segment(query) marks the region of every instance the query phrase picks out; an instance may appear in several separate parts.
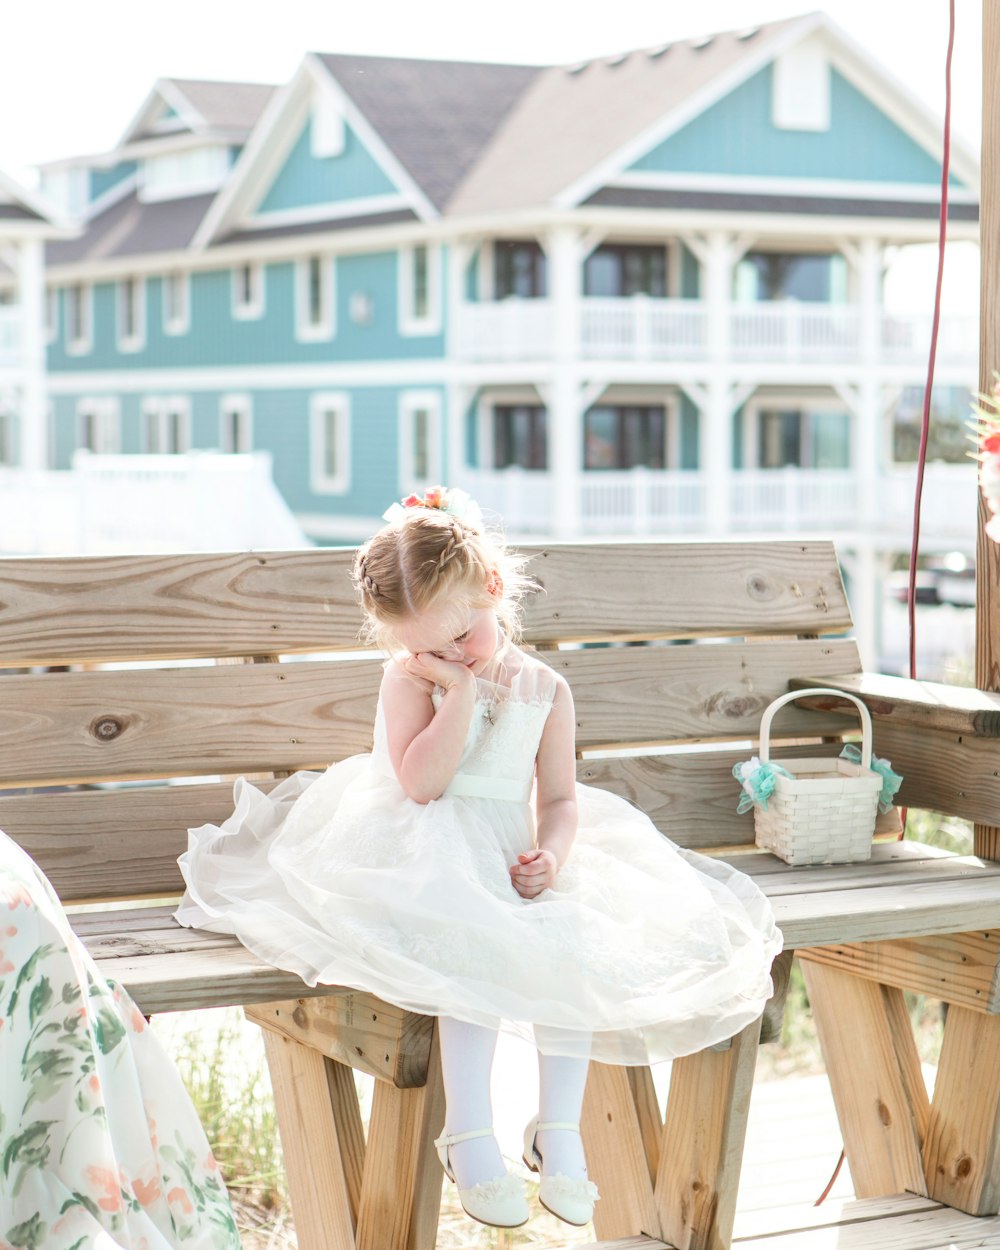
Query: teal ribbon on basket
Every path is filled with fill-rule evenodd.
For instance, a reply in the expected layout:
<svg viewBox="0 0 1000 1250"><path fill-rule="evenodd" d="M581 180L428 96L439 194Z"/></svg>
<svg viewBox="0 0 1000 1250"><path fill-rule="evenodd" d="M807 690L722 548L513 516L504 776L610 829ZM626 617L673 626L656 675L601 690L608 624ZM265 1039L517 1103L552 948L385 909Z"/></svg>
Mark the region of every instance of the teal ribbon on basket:
<svg viewBox="0 0 1000 1250"><path fill-rule="evenodd" d="M754 756L750 760L734 765L732 771L734 778L739 781L743 789L737 810L741 815L756 805L767 811L768 800L775 790L776 776L792 777L791 773L779 765L772 762L762 763L758 757Z"/></svg>
<svg viewBox="0 0 1000 1250"><path fill-rule="evenodd" d="M903 776L893 771L890 761L878 758L873 753L870 764L871 770L880 774L883 780L878 802L878 808L880 812L885 813L889 811L893 805L892 800L902 784ZM855 744L846 744L840 753L841 757L855 764L861 765L861 750Z"/></svg>

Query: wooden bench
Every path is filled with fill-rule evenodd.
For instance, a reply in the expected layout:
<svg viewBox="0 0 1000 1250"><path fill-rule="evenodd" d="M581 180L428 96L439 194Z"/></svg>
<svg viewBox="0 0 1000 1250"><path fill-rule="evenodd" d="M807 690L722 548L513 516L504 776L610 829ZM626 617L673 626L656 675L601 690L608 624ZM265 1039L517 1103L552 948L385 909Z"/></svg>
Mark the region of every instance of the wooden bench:
<svg viewBox="0 0 1000 1250"><path fill-rule="evenodd" d="M240 1003L265 1032L300 1250L428 1250L434 1243L443 1174L429 1146L444 1118L434 1023L355 991L307 988L294 976L266 967L226 936L181 929L171 918L187 827L223 818L231 807L231 776L244 773L266 786L292 769L319 766L369 748L380 661L357 647L358 616L348 582L349 550L313 552L0 560L0 825L35 857L68 905L101 902L73 920L105 975L123 982L146 1013ZM996 1213L1000 1200L1000 998L996 978L1000 930L1000 863L894 840L878 844L870 863L794 869L752 848L752 819L737 815L732 763L748 758L762 710L790 685L838 684L862 694L875 717L875 748L907 776L900 801L988 823L1000 808L1000 698L979 693L862 676L844 590L831 543L804 542L564 545L535 548L531 571L546 590L527 606L526 636L572 683L578 710L579 778L629 797L678 843L736 859L771 897L787 945L803 962L859 1195L915 1192L971 1213ZM722 1048L675 1062L665 1119L660 1115L648 1070L592 1066L583 1125L591 1169L604 1194L595 1218L601 1244L721 1248L729 1243L760 1023ZM951 1006L934 1102L928 1105L902 998L905 987L948 1000ZM818 739L834 754L856 721L831 705L783 711L781 754L815 753ZM361 1126L352 1068L377 1076L367 1143ZM777 1009L791 956L776 965Z"/></svg>

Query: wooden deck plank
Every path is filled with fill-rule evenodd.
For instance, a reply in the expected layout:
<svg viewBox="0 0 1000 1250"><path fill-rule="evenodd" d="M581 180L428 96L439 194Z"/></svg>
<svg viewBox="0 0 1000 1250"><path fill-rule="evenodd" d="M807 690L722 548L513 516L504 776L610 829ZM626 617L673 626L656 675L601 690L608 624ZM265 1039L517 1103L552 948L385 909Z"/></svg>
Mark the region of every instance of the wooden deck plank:
<svg viewBox="0 0 1000 1250"><path fill-rule="evenodd" d="M1000 1218L983 1218L965 1215L945 1207L888 1215L867 1215L863 1201L843 1207L840 1220L835 1224L738 1239L733 1243L733 1250L979 1250L1000 1247Z"/></svg>

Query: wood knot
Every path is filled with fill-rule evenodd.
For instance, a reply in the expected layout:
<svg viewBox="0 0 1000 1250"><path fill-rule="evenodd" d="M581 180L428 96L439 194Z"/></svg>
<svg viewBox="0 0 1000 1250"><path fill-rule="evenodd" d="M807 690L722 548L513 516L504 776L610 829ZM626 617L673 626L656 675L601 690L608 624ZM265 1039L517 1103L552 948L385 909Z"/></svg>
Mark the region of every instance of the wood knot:
<svg viewBox="0 0 1000 1250"><path fill-rule="evenodd" d="M883 1101L879 1100L876 1105L878 1117L884 1127L889 1127L892 1122L892 1117L889 1108Z"/></svg>
<svg viewBox="0 0 1000 1250"><path fill-rule="evenodd" d="M107 715L96 718L90 725L90 733L98 740L104 742L111 741L123 733L127 725L127 721L119 717Z"/></svg>
<svg viewBox="0 0 1000 1250"><path fill-rule="evenodd" d="M757 601L766 601L776 598L777 588L766 576L760 573L749 573L746 579L746 587L749 597Z"/></svg>
<svg viewBox="0 0 1000 1250"><path fill-rule="evenodd" d="M717 715L729 720L743 720L757 711L760 705L760 700L754 696L721 691L709 697L705 706L706 712L711 715Z"/></svg>
<svg viewBox="0 0 1000 1250"><path fill-rule="evenodd" d="M308 1015L301 1001L295 1008L292 1013L292 1020L299 1028L306 1028L308 1025Z"/></svg>
<svg viewBox="0 0 1000 1250"><path fill-rule="evenodd" d="M961 1180L967 1178L972 1171L973 1165L972 1159L967 1155L962 1155L958 1160L956 1166L956 1177Z"/></svg>

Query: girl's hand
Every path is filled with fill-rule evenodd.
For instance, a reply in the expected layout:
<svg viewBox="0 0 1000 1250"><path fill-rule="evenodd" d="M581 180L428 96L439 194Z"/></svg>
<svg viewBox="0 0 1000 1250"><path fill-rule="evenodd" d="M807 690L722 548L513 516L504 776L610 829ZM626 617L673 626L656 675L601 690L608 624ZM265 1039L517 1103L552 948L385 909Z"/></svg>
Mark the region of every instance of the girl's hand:
<svg viewBox="0 0 1000 1250"><path fill-rule="evenodd" d="M474 685L474 675L464 664L442 660L432 652L424 652L406 657L402 662L402 667L406 674L428 693L432 692L436 685L447 690L465 681Z"/></svg>
<svg viewBox="0 0 1000 1250"><path fill-rule="evenodd" d="M520 896L527 899L533 899L545 890L554 886L559 870L558 862L554 853L544 848L539 848L527 853L519 854L517 862L509 870L513 886Z"/></svg>

